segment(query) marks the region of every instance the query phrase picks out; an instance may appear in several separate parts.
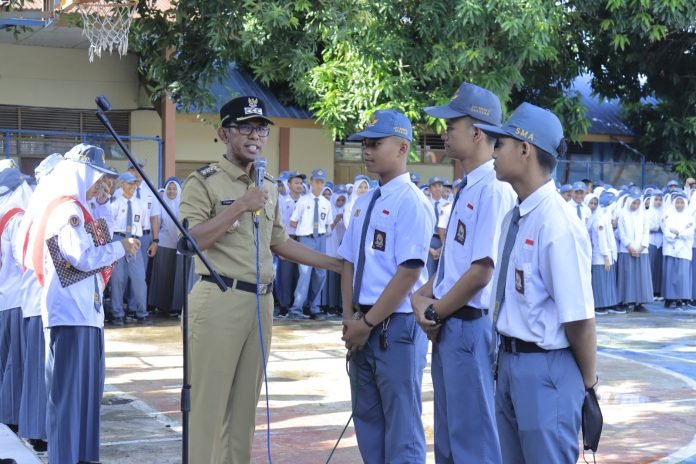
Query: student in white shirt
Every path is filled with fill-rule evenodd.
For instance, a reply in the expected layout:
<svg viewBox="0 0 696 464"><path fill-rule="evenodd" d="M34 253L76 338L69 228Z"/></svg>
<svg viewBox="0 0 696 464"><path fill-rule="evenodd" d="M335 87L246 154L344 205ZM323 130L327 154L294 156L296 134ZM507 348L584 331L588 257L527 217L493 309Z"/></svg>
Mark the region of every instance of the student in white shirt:
<svg viewBox="0 0 696 464"><path fill-rule="evenodd" d="M278 318L283 318L287 317L288 311L292 304L293 293L297 283L298 268L296 263L279 257L275 282L276 296L278 300L279 308ZM279 209L282 216L285 228L291 239L297 240L296 230L291 225L291 218L295 210L298 201L303 194L303 183L307 176L297 171L291 171L287 173L287 186L288 194L281 198L279 196Z"/></svg>
<svg viewBox="0 0 696 464"><path fill-rule="evenodd" d="M577 216L586 227L588 227L590 217L591 213L584 201L586 193L586 186L584 182L578 181L573 184L573 188L572 199L568 203L574 210Z"/></svg>
<svg viewBox="0 0 696 464"><path fill-rule="evenodd" d="M491 300L494 326L500 335L496 397L496 417L504 463L536 463L576 464L579 455L578 436L581 424L581 411L586 389L596 386L596 338L591 273L591 248L586 228L558 194L551 176L559 157L565 153L562 125L551 111L523 102L502 127L478 124L474 126L498 138L494 158L497 178L510 183L518 196L518 205L504 218Z"/></svg>
<svg viewBox="0 0 696 464"><path fill-rule="evenodd" d="M113 315L112 325L120 327L127 321L123 303L127 286L130 281L131 293L128 297L128 307L131 312L135 312L136 318L135 323L146 325L152 325L152 320L148 317L147 304L147 286L145 278L145 268L142 262L144 254L140 253L135 256L124 256L116 262L111 280L111 299ZM134 237L140 239L143 233L142 224L147 211L143 202L136 197L136 191L139 180L128 171L120 175L122 194L111 205L111 211L113 223L113 232L114 240Z"/></svg>
<svg viewBox="0 0 696 464"><path fill-rule="evenodd" d="M661 191L653 188L649 195L650 200L649 207L646 213L648 218L650 231L649 246L649 255L654 294L657 300L662 299L661 291L662 283L663 249L663 243L662 222L664 209L663 206L663 195Z"/></svg>
<svg viewBox="0 0 696 464"><path fill-rule="evenodd" d="M611 203L614 197L608 193L602 195L598 198L595 194L591 194L586 197L586 202L591 212L588 226L592 248L592 284L595 307L595 314L604 315L610 311L613 313L625 311L617 308L618 300L616 285L615 248L615 242L610 214L606 209Z"/></svg>
<svg viewBox="0 0 696 464"><path fill-rule="evenodd" d="M331 231L327 238L326 249L326 255L333 257L340 257L338 254L338 249L346 232L346 228L343 222L343 214L347 198L347 193L343 189L338 189L333 193L332 200L332 210L334 221L331 227ZM331 271L327 271L327 279L325 287L325 296L324 300L329 312L334 313L340 312L342 304L340 274Z"/></svg>
<svg viewBox="0 0 696 464"><path fill-rule="evenodd" d="M497 96L488 90L465 82L448 105L424 108L429 115L446 119L446 131L442 136L447 154L452 159L460 161L465 176L450 208L443 249L436 272L411 298L418 322L433 342L431 367L434 393L434 437L435 461L439 463L460 462L501 463L502 459L495 418L494 387L491 358L491 322L487 316L502 219L514 205L515 195L510 184L497 180L493 165L494 138L474 127L474 123L501 124L502 107Z"/></svg>
<svg viewBox="0 0 696 464"><path fill-rule="evenodd" d="M407 162L412 134L411 124L406 116L393 110L377 110L366 128L352 137L363 139L364 160L368 171L379 176L380 186L357 200L352 219L337 253L345 259L342 280L343 315L345 347L351 351L349 373L351 380L353 414L358 445L363 461L367 464L397 463L424 463L426 458L425 436L421 418L421 389L423 372L426 364L427 338L417 326L409 298L428 279L425 267L429 242L435 226L433 208L412 182L407 171Z"/></svg>
<svg viewBox="0 0 696 464"><path fill-rule="evenodd" d="M663 225L664 242L663 246L664 262L664 267L662 279L662 294L665 300L664 305L668 309L674 303L677 308L683 308L691 299L692 283L691 268L692 250L695 229L694 218L687 207L687 196L682 192L676 192L672 194L673 208L665 217Z"/></svg>
<svg viewBox="0 0 696 464"><path fill-rule="evenodd" d="M14 243L19 241L19 226L32 191L27 182L28 178L16 168L8 168L0 171L0 421L17 433L20 413L20 405L23 377L23 319L21 305L22 296L21 289L22 268L18 264Z"/></svg>
<svg viewBox="0 0 696 464"><path fill-rule="evenodd" d="M295 228L300 243L320 253L325 253L326 245L326 236L333 222L331 203L322 194L326 181L326 171L322 169L316 169L312 171L310 179L311 185L310 193L300 198L290 220L290 225ZM305 301L309 300L310 310L310 318L314 320L325 320L326 316L320 309L322 293L326 280L326 270L312 267L307 265L298 264L299 275L294 294L293 304L288 315L288 319L304 319L303 308Z"/></svg>
<svg viewBox="0 0 696 464"><path fill-rule="evenodd" d="M429 254L427 265L429 275L433 275L436 270L442 247L442 240L438 232L438 226L440 218L443 214L443 208L450 203L443 195L444 184L448 181L440 176L432 176L428 182L428 187L431 203L435 216L435 227L430 241Z"/></svg>
<svg viewBox="0 0 696 464"><path fill-rule="evenodd" d="M56 237L60 257L77 270L87 273L109 266L126 253L130 255L138 253L139 242L132 237L97 247L84 226L93 220L88 209L88 201L97 194L96 185L102 176L113 174L104 166L104 153L100 148L82 144L70 150L65 157L38 186L30 201L22 223L22 229L28 231L27 253L23 258L24 265L35 272L38 280L42 284L41 307L44 325L47 329L46 344L47 427L49 463L73 463L81 461L99 461L100 405L104 388L105 361L102 294L108 274L105 270L96 273L65 287L61 283L52 257L46 244L47 238Z"/></svg>
<svg viewBox="0 0 696 464"><path fill-rule="evenodd" d="M642 206L641 194L637 192L631 192L628 196L625 207L619 215L618 228L619 241L618 266L618 294L619 300L624 306L628 305L629 311L648 312L644 304L653 301L653 294L652 281L648 251L649 241L649 224L646 213Z"/></svg>

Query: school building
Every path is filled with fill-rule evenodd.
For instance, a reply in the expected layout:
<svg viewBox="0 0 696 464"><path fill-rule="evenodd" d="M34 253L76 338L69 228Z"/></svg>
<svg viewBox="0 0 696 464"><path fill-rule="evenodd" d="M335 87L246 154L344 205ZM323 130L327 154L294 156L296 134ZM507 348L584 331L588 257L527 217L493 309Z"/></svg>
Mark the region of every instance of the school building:
<svg viewBox="0 0 696 464"><path fill-rule="evenodd" d="M356 174L365 173L359 144L333 140L330 130L323 127L308 110L284 105L271 91L233 64L210 89L216 100L215 108L191 109L176 107L171 101L152 103L137 69L138 60L134 54L123 56L104 54L90 63L87 51L89 43L80 29L60 21L19 34L17 38L5 27L0 16L0 157L16 158L25 172L31 172L44 156L54 152L64 152L74 144L84 141L105 147L109 164L122 171L126 166L125 156L95 116L95 96L105 95L113 105L109 116L117 132L125 137L126 143L135 156L146 163L146 170L157 185L172 174L182 178L198 167L219 159L224 152L224 146L216 140L217 108L234 96L250 94L262 98L275 123L264 153L269 161L269 172L274 173L289 169L307 173L318 167L326 169L329 178L338 183L350 182ZM559 177L584 177L582 167L578 171L577 162L614 160L623 153L630 153L623 144L631 145L637 135L618 118L619 105L593 100L588 85L578 85L588 105L588 115L593 122L590 132L584 136L582 144L571 147L572 164L564 171L559 169ZM461 176L461 168L446 156L439 134L423 134L414 144L415 148L408 170L419 172L423 180L435 175L451 179ZM578 83L586 82L588 78L580 76ZM603 174L593 172L594 178L600 178Z"/></svg>

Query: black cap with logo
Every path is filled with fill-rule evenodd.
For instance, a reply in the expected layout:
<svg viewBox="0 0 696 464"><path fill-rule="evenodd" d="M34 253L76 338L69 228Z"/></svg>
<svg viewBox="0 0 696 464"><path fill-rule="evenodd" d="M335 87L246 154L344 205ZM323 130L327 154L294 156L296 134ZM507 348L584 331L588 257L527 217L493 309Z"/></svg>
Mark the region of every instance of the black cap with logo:
<svg viewBox="0 0 696 464"><path fill-rule="evenodd" d="M266 108L262 100L256 97L250 96L244 96L230 100L221 107L220 111L221 125L228 128L230 124L255 119L261 119L273 125L273 121L267 116Z"/></svg>

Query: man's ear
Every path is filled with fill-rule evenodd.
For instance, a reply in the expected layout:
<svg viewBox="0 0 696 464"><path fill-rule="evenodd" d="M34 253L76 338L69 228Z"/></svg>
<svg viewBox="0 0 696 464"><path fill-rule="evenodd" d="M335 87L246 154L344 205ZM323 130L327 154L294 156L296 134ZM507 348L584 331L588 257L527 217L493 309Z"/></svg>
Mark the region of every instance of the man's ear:
<svg viewBox="0 0 696 464"><path fill-rule="evenodd" d="M228 142L229 138L229 133L226 127L220 126L217 130L218 137L220 141L226 144Z"/></svg>

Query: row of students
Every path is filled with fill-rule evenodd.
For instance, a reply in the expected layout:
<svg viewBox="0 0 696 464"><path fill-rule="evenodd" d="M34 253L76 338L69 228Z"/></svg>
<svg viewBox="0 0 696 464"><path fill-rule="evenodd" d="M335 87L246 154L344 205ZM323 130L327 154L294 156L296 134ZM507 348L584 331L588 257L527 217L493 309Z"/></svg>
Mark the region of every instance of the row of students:
<svg viewBox="0 0 696 464"><path fill-rule="evenodd" d="M426 443L420 416L422 375L426 364L427 338L433 341L432 377L435 390L435 453L437 462L577 462L581 407L586 389L594 388L597 382L595 363L596 342L591 281L591 248L585 225L557 194L551 176L558 157L564 153L563 130L557 117L548 111L524 102L501 127L501 105L495 94L464 82L450 104L426 109L426 113L446 119L447 131L443 135L449 156L462 161L466 176L453 201L443 245L439 245L439 262L431 274L427 268L436 225L434 203L413 186L406 168L412 133L409 120L396 110L377 110L366 128L354 136L363 141L363 154L368 171L379 176L379 186L358 199L338 253L342 258L343 339L349 352L352 404L358 445L364 462L425 462ZM569 277L579 284L570 289L566 284Z"/></svg>

